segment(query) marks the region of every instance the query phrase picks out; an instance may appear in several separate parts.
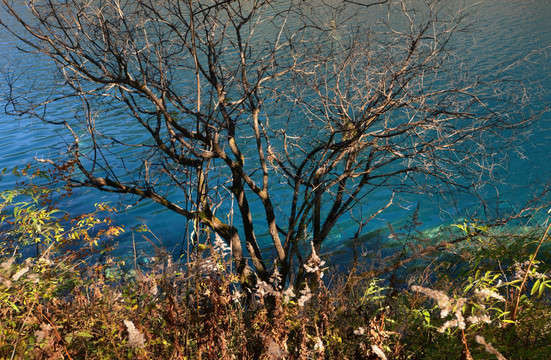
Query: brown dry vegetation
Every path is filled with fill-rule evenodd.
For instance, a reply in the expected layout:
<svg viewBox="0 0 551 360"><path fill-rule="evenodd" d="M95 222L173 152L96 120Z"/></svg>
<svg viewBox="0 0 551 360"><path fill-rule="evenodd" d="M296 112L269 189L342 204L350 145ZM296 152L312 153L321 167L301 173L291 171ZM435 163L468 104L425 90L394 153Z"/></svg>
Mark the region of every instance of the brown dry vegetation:
<svg viewBox="0 0 551 360"><path fill-rule="evenodd" d="M79 252L63 251L63 242L75 229L66 230L61 239L41 244L40 256L24 258L14 248L14 229L5 226L14 220L14 210L4 198L0 277L0 316L2 323L0 334L0 357L7 359L112 359L116 358L151 359L438 359L543 359L551 356L548 344L551 340L548 265L534 257L537 245L543 237L536 228L519 235L499 235L489 230L480 231L461 247L434 254L422 266L410 268L406 276L397 271L375 277L376 270L359 261L349 272L330 270L321 257L313 256L306 269L318 282L315 289L279 288L277 272L267 283L259 280L254 293L243 293L224 244L220 239L205 240L205 246L192 254L188 264L177 263L161 251L145 265L138 258L116 259L105 250L99 261L83 260ZM90 226L87 241L96 253L114 232L104 230L98 233ZM94 224L105 224L106 219L95 213L88 216L97 220ZM52 228L58 220L53 217L43 223L46 228ZM543 259L547 256L545 246L537 251ZM28 209L26 216L31 216L41 208Z"/></svg>

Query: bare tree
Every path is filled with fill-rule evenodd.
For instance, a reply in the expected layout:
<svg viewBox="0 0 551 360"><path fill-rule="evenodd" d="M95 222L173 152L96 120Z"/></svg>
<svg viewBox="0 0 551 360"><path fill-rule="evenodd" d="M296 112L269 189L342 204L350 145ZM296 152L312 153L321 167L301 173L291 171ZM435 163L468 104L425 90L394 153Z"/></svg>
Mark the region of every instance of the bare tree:
<svg viewBox="0 0 551 360"><path fill-rule="evenodd" d="M253 274L266 281L276 265L287 282L294 273L299 281L304 278L304 264L316 253L341 219L355 208L371 209L358 222L360 227L392 204L395 192L437 192L452 189L474 192L502 159L505 147L514 145L515 132L532 120L518 115L525 104L523 91L495 76L470 75L453 49L454 37L465 30L465 12L452 1L334 1L330 0L284 1L256 0L78 0L74 1L30 0L27 14L15 9L10 0L2 0L7 13L17 19L23 30L12 31L31 50L52 59L62 80L55 93L28 106L11 97L11 110L17 114L29 113L67 129L73 139L68 148L68 157L80 170L72 175L71 184L150 199L183 216L185 221L213 232L231 246L233 258L243 283ZM66 118L50 117L47 108L53 101L69 104ZM274 256L261 251L257 234L268 229ZM383 188L389 189L387 203L370 205L370 195ZM234 225L224 214L235 204L238 211ZM250 207L261 208L262 217Z"/></svg>

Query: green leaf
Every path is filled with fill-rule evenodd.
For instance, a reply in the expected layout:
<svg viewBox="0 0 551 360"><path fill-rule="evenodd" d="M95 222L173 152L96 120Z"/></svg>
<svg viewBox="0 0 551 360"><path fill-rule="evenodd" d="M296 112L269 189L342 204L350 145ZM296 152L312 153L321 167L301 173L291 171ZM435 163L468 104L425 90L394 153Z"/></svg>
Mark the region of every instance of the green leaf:
<svg viewBox="0 0 551 360"><path fill-rule="evenodd" d="M11 308L12 307L18 314L20 311L20 310L15 303L14 303L10 301L8 302Z"/></svg>
<svg viewBox="0 0 551 360"><path fill-rule="evenodd" d="M537 292L541 282L541 279L538 279L534 285L533 285L530 295L534 295Z"/></svg>
<svg viewBox="0 0 551 360"><path fill-rule="evenodd" d="M80 331L82 332L79 332L75 335L82 337L88 338L92 338L94 336L90 334L91 333Z"/></svg>
<svg viewBox="0 0 551 360"><path fill-rule="evenodd" d="M542 282L539 287L538 297L539 299L542 295L545 288L545 283Z"/></svg>
<svg viewBox="0 0 551 360"><path fill-rule="evenodd" d="M430 313L428 310L424 309L422 312L424 319L425 323L428 325L430 325L431 320Z"/></svg>

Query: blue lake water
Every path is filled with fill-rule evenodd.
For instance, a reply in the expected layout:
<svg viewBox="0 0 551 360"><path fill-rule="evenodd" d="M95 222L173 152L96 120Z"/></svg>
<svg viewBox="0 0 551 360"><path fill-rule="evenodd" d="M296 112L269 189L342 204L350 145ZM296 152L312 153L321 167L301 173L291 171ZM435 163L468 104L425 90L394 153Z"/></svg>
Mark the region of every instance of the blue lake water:
<svg viewBox="0 0 551 360"><path fill-rule="evenodd" d="M466 1L472 24L468 33L459 35L456 46L456 52L473 71L482 74L490 74L509 67L504 74L525 81L528 95L534 94L534 109L551 103L551 30L551 0L485 0L480 2ZM519 207L539 183L546 183L551 177L551 114L546 113L530 131L530 140L521 144L525 157L512 154L507 166L498 172L508 182L488 192L487 197L490 202L499 199L500 206L505 210ZM4 104L0 104L0 168L12 168L33 161L33 157L55 159L64 146L62 130L37 120L13 118L3 113ZM437 226L457 216L474 213L475 202L473 198L459 197L457 208L436 203L426 196L403 196L390 208L367 227L366 232L386 226L387 222L399 223L406 219L419 203L424 228ZM144 201L116 216L116 221L124 224L127 230L145 222L170 250L179 249L184 238L185 222L183 218L166 210L155 204ZM0 68L8 75L12 70L26 77L28 82L47 87L50 75L47 64L40 58L16 51L17 42L1 27L0 32ZM91 190L79 189L68 205L73 213L89 211L95 203L106 201L116 204L121 199L112 195ZM346 229L351 224L346 222L341 225L342 233L334 232L330 240L332 244L338 244L351 235ZM376 204L383 203L390 196L387 190L381 190L374 194L371 201ZM12 187L16 179L6 174L0 184L0 190ZM132 233L128 231L121 239L121 249L128 249L131 245ZM123 125L112 131L125 132L125 136L138 138L141 134L129 132ZM50 109L59 112L60 116L66 115L67 108ZM122 203L129 204L135 201L126 197ZM110 115L115 119L117 109L112 109ZM148 245L137 237L144 248ZM1 9L0 16L5 17Z"/></svg>

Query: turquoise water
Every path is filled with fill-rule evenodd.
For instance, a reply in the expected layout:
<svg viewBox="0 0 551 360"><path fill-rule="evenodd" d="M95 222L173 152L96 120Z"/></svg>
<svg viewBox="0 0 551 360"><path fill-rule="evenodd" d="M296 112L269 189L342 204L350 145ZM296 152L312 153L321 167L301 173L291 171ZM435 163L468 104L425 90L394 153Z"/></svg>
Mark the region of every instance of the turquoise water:
<svg viewBox="0 0 551 360"><path fill-rule="evenodd" d="M534 110L551 101L551 49L545 49L551 46L551 2L546 0L487 0L480 2L466 1L472 24L468 33L460 35L455 42L456 52L472 70L483 75L494 74L510 78L523 79L534 101L532 105ZM519 207L541 183L546 183L551 177L551 116L546 113L530 131L529 141L523 142L524 155L511 154L507 166L499 170L498 174L508 183L487 189L486 197L490 204L499 204L499 211L492 205L493 212L505 212ZM10 117L1 112L0 117L0 168L10 168L31 162L34 158L55 158L64 147L63 129L58 129L37 120ZM385 227L388 222L398 225L406 219L419 204L423 227L430 228L457 217L480 212L475 199L461 194L453 203L439 202L426 196L408 195L396 199L396 204L376 219L366 228L366 232ZM145 222L170 250L178 250L185 236L185 223L183 218L154 204L142 201L115 218L129 229ZM25 82L46 91L51 83L51 75L44 59L16 51L16 43L4 29L0 29L0 67L5 74L18 73L25 77ZM80 189L68 204L74 213L89 211L96 202L107 201L118 203L120 199L112 195L91 190ZM344 221L332 236L329 243L337 245L350 236L349 228L353 223ZM123 134L129 139L138 139L141 135L124 124L114 123L109 130L118 135ZM369 199L372 206L383 204L390 194L382 188ZM122 250L130 248L132 236L130 230L121 239ZM8 175L1 180L0 188L13 187L14 178ZM51 108L61 117L69 115L66 107ZM110 109L106 118L120 118L117 109ZM128 197L121 200L123 204L134 204L134 200ZM146 248L147 243L140 241Z"/></svg>

